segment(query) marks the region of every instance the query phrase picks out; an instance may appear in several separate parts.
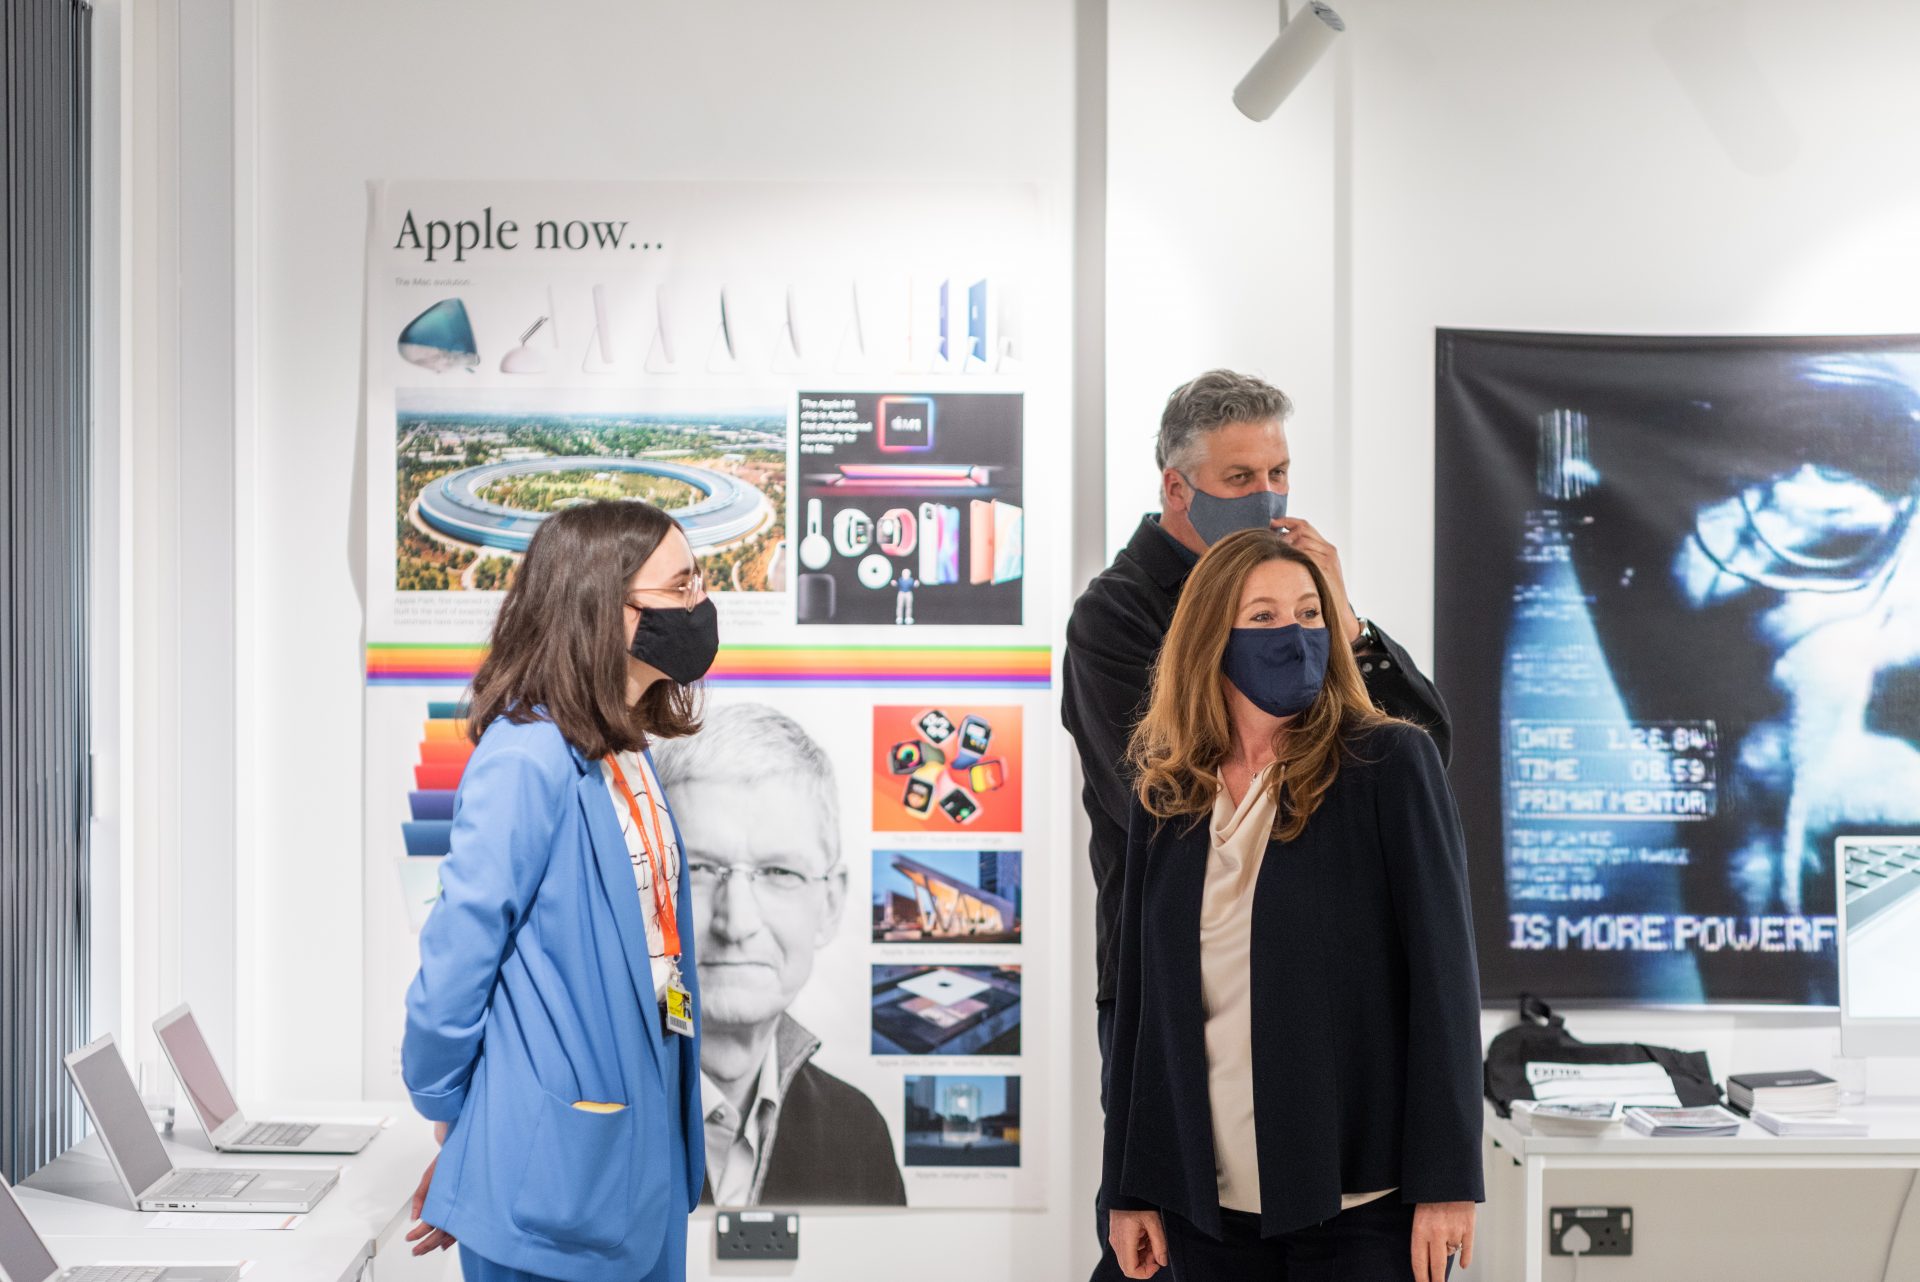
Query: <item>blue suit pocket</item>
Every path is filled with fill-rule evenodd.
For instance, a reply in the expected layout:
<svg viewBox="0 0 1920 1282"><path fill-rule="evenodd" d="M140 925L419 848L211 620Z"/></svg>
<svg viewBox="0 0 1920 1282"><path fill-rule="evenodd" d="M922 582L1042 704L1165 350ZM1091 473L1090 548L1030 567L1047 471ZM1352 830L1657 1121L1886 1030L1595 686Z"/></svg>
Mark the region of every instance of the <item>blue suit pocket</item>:
<svg viewBox="0 0 1920 1282"><path fill-rule="evenodd" d="M638 1212L633 1184L636 1154L635 1109L628 1107L609 1113L581 1110L543 1091L539 1115L526 1155L520 1184L509 1213L517 1228L557 1243L608 1251L620 1245L631 1233Z"/></svg>

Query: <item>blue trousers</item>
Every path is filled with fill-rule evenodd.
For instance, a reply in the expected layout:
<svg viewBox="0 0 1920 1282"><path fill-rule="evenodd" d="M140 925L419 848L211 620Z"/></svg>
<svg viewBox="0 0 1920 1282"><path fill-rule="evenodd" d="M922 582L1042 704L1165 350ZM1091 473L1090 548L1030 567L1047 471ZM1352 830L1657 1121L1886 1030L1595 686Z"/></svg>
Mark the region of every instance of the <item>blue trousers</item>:
<svg viewBox="0 0 1920 1282"><path fill-rule="evenodd" d="M660 1257L652 1269L642 1277L618 1282L684 1282L687 1256L687 1229L689 1209L685 1204L684 1182L679 1179L668 1180L669 1194L675 1202L675 1213L668 1218L666 1238ZM462 1244L459 1249L464 1282L551 1282L536 1275L502 1266L480 1256ZM684 1169L686 1137L683 1132L681 1111L675 1106L668 1124L674 1152L666 1158L676 1172ZM666 1056L666 1098L677 1103L680 1097L680 1075L679 1054ZM677 1052L677 1038L668 1037L668 1049Z"/></svg>

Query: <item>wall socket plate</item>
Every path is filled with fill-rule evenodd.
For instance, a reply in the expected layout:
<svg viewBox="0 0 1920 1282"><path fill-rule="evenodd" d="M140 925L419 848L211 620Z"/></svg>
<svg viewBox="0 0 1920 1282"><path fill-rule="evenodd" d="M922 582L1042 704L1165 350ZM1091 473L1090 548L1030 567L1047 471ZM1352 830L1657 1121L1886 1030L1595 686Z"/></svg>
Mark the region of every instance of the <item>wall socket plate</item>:
<svg viewBox="0 0 1920 1282"><path fill-rule="evenodd" d="M797 1260L799 1256L798 1234L800 1217L794 1212L756 1209L752 1210L721 1210L715 1216L716 1256L722 1260Z"/></svg>
<svg viewBox="0 0 1920 1282"><path fill-rule="evenodd" d="M1633 1213L1631 1207L1551 1207L1549 1214L1549 1243L1551 1255L1562 1256L1573 1254L1563 1246L1563 1238L1575 1224L1583 1229L1591 1241L1591 1247L1580 1254L1584 1256L1631 1256Z"/></svg>

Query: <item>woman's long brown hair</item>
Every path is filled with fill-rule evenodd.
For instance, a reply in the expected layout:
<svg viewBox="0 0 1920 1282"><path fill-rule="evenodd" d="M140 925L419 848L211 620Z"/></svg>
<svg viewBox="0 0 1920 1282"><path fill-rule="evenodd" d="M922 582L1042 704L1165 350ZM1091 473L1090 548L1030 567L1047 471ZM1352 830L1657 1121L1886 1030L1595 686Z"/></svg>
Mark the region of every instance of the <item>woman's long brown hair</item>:
<svg viewBox="0 0 1920 1282"><path fill-rule="evenodd" d="M541 522L495 620L489 650L473 681L468 733L477 744L490 722L501 717L522 724L543 713L584 756L597 759L611 752L644 748L651 738L679 737L697 731L698 688L661 680L650 687L635 707L627 704L627 654L631 640L624 609L628 583L677 523L653 505L635 501L600 501L561 509Z"/></svg>
<svg viewBox="0 0 1920 1282"><path fill-rule="evenodd" d="M1147 812L1163 820L1208 815L1223 784L1220 770L1231 748L1232 730L1222 660L1247 579L1258 566L1281 559L1307 568L1329 625L1337 618L1329 585L1315 563L1267 528L1234 533L1210 547L1188 579L1155 667L1148 709L1132 735L1128 756L1136 777L1136 792ZM1372 705L1350 647L1336 636L1331 643L1325 681L1313 703L1282 726L1272 742L1277 764L1270 786L1277 804L1273 836L1286 842L1297 838L1333 782L1354 734L1391 720Z"/></svg>

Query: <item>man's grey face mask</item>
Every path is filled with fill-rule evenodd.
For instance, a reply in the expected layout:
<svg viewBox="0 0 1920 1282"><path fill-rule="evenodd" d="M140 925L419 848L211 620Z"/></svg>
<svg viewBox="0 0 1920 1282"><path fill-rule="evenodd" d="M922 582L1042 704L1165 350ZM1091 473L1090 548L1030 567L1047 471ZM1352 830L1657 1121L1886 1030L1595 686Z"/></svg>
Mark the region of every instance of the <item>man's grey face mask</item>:
<svg viewBox="0 0 1920 1282"><path fill-rule="evenodd" d="M1264 489L1234 498L1223 498L1209 494L1182 473L1192 493L1188 515L1196 531L1208 547L1239 530L1269 528L1272 521L1286 516L1288 495Z"/></svg>

